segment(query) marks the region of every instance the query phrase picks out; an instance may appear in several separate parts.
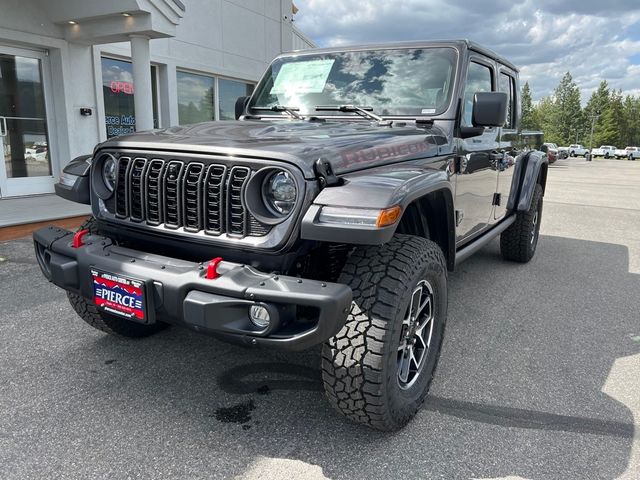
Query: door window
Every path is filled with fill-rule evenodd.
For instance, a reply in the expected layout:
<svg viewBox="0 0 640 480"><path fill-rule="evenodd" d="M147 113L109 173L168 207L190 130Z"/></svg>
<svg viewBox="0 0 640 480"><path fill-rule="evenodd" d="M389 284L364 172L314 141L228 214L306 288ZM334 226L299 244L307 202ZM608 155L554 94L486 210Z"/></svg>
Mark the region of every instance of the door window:
<svg viewBox="0 0 640 480"><path fill-rule="evenodd" d="M507 118L504 125L504 128L509 129L516 129L515 122L515 81L513 77L505 73L500 73L499 80L499 91L507 93L508 97L508 105Z"/></svg>
<svg viewBox="0 0 640 480"><path fill-rule="evenodd" d="M474 62L470 62L468 69L463 108L463 113L462 126L472 126L472 117L473 101L475 93L480 92L488 92L492 91L492 69L485 65Z"/></svg>

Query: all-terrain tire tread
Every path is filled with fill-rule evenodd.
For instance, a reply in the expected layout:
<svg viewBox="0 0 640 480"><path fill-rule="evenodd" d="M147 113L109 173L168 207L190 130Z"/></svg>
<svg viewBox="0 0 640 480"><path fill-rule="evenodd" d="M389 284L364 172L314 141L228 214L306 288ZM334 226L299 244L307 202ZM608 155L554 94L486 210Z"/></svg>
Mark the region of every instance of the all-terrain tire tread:
<svg viewBox="0 0 640 480"><path fill-rule="evenodd" d="M385 357L385 350L392 341L393 322L399 308L400 292L406 291L409 280L419 267L427 262L446 274L446 263L441 248L435 243L426 239L409 235L396 235L391 241L382 246L357 248L348 259L338 281L352 287L354 299L350 313L344 326L337 335L324 344L322 352L322 375L325 391L330 404L347 418L380 430L396 430L409 421L416 412L408 412L404 418L399 419L391 414L388 400L384 398L383 383L383 364ZM416 406L417 411L427 394L427 388ZM441 341L435 342L439 349Z"/></svg>
<svg viewBox="0 0 640 480"><path fill-rule="evenodd" d="M543 194L543 190L541 185L537 183L531 202L531 206L527 212L517 212L515 222L504 231L500 237L500 247L502 256L506 260L514 261L524 263L528 262L533 257L534 251L530 249L531 235L531 230L533 223L533 219Z"/></svg>

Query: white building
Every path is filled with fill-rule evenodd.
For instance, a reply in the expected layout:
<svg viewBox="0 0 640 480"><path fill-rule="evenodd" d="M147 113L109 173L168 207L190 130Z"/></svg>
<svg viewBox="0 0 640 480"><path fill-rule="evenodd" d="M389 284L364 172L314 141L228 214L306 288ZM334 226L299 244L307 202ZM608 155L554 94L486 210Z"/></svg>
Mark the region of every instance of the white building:
<svg viewBox="0 0 640 480"><path fill-rule="evenodd" d="M0 198L53 192L54 180L67 162L75 156L90 153L95 145L108 137L132 131L212 120L231 118L236 98L250 92L269 62L280 52L313 47L313 43L293 27L292 0L182 0L133 0L2 0L0 19Z"/></svg>

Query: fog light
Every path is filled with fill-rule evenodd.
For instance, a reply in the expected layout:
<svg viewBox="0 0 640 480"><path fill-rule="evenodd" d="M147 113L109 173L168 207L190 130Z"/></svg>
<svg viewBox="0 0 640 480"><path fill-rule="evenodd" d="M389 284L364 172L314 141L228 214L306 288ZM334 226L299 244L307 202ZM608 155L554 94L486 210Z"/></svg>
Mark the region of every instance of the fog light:
<svg viewBox="0 0 640 480"><path fill-rule="evenodd" d="M265 329L269 326L271 321L269 312L264 306L260 305L252 305L250 308L249 314L251 322L257 327L261 329Z"/></svg>

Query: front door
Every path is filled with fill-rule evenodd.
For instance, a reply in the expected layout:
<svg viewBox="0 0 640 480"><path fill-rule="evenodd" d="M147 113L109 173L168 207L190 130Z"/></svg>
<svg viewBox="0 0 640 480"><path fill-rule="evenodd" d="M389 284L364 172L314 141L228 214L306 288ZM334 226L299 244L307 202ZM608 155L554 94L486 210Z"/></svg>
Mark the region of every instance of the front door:
<svg viewBox="0 0 640 480"><path fill-rule="evenodd" d="M457 240L458 244L467 242L488 228L493 222L492 216L494 195L496 191L497 179L495 164L495 156L498 146L498 128L485 128L484 133L478 136L461 140L459 146L459 155L456 179L456 206ZM474 95L478 92L489 92L494 90L494 67L482 59L470 61L468 68L461 122L462 126L472 126L472 110Z"/></svg>
<svg viewBox="0 0 640 480"><path fill-rule="evenodd" d="M45 96L45 86L48 58L44 52L39 52L0 46L0 197L5 197L53 192L54 177L52 168L51 147L47 121L47 108Z"/></svg>

